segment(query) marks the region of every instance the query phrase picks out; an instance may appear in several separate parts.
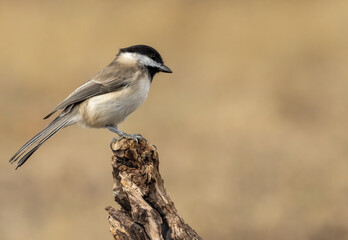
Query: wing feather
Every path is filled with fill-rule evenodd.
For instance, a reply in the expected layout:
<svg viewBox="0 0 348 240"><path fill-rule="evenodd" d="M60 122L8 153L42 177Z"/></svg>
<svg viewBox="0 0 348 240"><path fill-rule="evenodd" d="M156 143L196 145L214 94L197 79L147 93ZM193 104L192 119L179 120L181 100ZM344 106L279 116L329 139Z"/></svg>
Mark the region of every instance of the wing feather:
<svg viewBox="0 0 348 240"><path fill-rule="evenodd" d="M55 107L44 119L48 118L57 111L61 109L64 109L70 105L78 103L83 101L91 97L96 96L107 93L120 90L130 84L134 75L134 69L132 70L129 68L121 68L115 64L112 63L90 80L78 88L73 92L62 102Z"/></svg>

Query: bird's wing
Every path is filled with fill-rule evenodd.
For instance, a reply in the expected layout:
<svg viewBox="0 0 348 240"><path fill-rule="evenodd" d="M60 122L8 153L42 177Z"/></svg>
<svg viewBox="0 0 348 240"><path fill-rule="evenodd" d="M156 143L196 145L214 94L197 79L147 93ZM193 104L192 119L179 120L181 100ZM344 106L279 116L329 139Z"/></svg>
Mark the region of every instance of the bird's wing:
<svg viewBox="0 0 348 240"><path fill-rule="evenodd" d="M133 77L133 71L129 71L128 69L123 69L112 68L110 65L103 70L103 71L99 73L89 81L84 84L78 88L73 92L62 102L53 109L44 119L48 118L57 111L61 109L64 109L70 105L78 103L87 99L91 97L119 90L129 85Z"/></svg>

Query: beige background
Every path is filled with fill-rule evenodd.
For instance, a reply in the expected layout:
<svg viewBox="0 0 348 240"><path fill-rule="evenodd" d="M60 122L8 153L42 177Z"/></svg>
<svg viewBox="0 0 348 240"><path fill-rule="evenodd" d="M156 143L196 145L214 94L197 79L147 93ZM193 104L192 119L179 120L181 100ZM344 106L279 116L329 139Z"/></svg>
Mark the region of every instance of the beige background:
<svg viewBox="0 0 348 240"><path fill-rule="evenodd" d="M0 2L0 109L1 153L0 170L0 240L33 239L37 240L74 239L111 239L104 207L113 204L109 143L114 134L105 130L95 130L72 127L65 129L47 142L20 170L14 171L7 161L22 144L47 124L42 118L73 90L108 64L120 48L139 43L149 44L158 50L175 73L156 75L146 103L120 126L121 130L131 133L141 133L158 147L161 160L160 168L168 190L183 218L205 239L260 239L305 240L348 239L348 79L348 1L334 1L74 1L4 1Z"/></svg>

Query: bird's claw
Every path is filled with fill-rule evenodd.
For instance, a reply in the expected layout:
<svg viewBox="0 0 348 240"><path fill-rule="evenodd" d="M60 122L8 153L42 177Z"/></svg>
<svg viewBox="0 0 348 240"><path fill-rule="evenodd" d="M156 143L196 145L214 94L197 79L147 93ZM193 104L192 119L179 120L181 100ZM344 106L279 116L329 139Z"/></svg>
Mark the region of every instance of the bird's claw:
<svg viewBox="0 0 348 240"><path fill-rule="evenodd" d="M119 135L119 139L124 138L133 140L137 142L139 141L137 140L144 140L144 138L139 134L133 134L121 133L123 134Z"/></svg>
<svg viewBox="0 0 348 240"><path fill-rule="evenodd" d="M114 137L110 143L110 148L113 152L114 151L113 146L120 138L121 137Z"/></svg>
<svg viewBox="0 0 348 240"><path fill-rule="evenodd" d="M141 140L145 140L145 138L144 138L139 134L129 134L123 133L118 136L120 137L114 137L110 143L110 147L112 151L113 150L113 146L115 142L116 143L119 140L123 138L133 140L138 143L140 139Z"/></svg>

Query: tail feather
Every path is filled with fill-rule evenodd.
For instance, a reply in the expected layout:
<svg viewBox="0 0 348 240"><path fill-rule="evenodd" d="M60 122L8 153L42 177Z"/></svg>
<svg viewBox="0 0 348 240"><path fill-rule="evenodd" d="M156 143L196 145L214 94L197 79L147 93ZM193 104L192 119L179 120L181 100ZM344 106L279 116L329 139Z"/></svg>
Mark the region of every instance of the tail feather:
<svg viewBox="0 0 348 240"><path fill-rule="evenodd" d="M61 120L63 116L59 116L53 120L49 125L37 134L26 143L13 155L9 161L12 165L21 155L23 155L30 146L40 140L40 138L46 134L48 132L53 129L55 124L60 120Z"/></svg>
<svg viewBox="0 0 348 240"><path fill-rule="evenodd" d="M15 162L17 162L17 164L16 169L24 164L33 153L45 142L56 133L63 128L74 123L71 122L71 120L75 115L75 114L71 112L68 114L60 115L50 123L47 127L37 134L19 149L10 160L11 164ZM32 146L36 143L37 143L34 147ZM25 154L23 157L21 155Z"/></svg>
<svg viewBox="0 0 348 240"><path fill-rule="evenodd" d="M20 148L11 158L9 161L11 164L15 162L17 159L19 157L24 153L26 149L30 147L30 146L38 141L43 135L49 131L52 127L50 124L49 126L48 126L37 134Z"/></svg>

